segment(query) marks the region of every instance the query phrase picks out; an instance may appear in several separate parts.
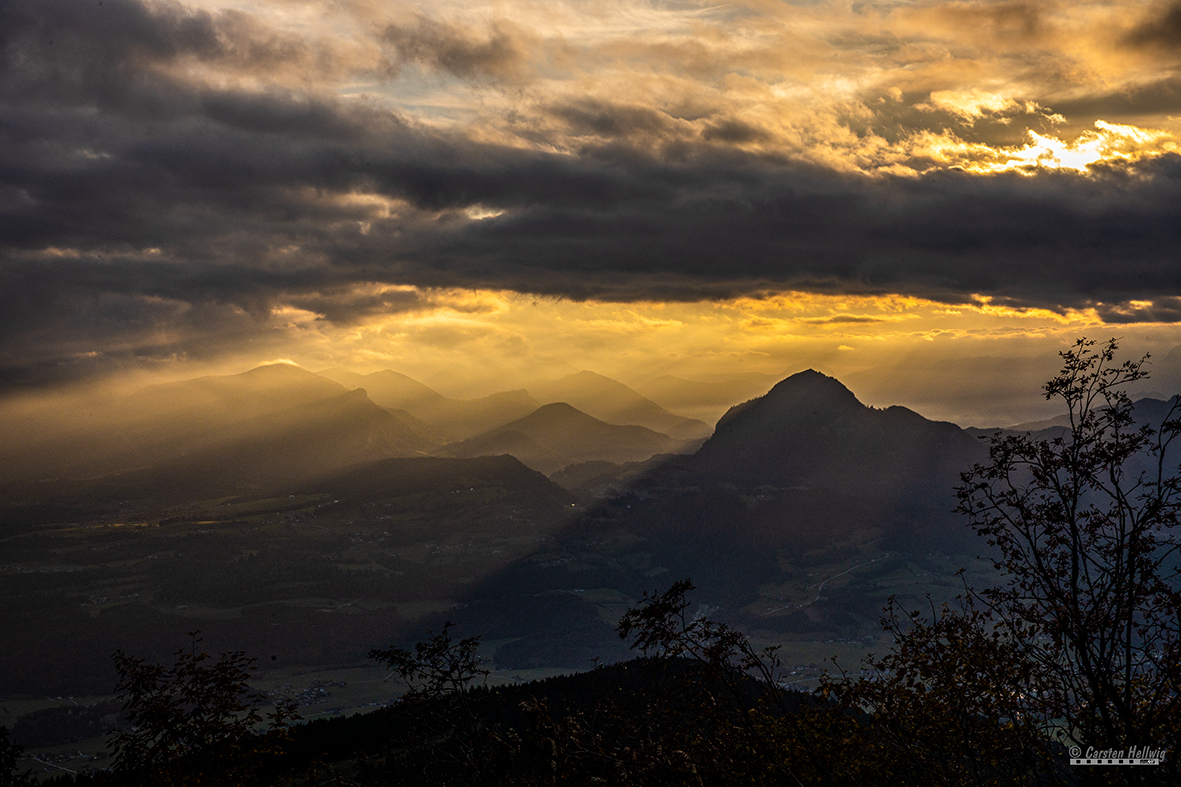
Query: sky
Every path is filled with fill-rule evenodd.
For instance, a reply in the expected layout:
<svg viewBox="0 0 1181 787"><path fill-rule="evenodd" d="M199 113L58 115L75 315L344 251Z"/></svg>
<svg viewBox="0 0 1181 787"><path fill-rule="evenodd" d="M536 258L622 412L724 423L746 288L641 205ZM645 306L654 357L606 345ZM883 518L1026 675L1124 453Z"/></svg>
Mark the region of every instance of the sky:
<svg viewBox="0 0 1181 787"><path fill-rule="evenodd" d="M1181 338L1181 2L1140 1L700 2L269 0L6 0L0 4L0 392L30 392L73 381L183 376L286 358L309 368L397 369L420 379L465 376L487 389L585 367L637 385L658 375L780 374L811 366L860 382L869 404L903 403L960 423L1042 413L1029 383L1053 373L1057 352L1078 336L1122 337L1127 350L1164 357Z"/></svg>

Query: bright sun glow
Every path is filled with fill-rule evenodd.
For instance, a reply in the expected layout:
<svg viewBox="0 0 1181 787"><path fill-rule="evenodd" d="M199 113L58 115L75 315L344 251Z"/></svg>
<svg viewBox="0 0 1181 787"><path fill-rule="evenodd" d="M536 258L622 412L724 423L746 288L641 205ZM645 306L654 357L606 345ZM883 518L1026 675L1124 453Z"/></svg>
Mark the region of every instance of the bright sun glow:
<svg viewBox="0 0 1181 787"><path fill-rule="evenodd" d="M947 145L941 150L949 161L970 171L984 173L1011 171L1031 172L1037 169L1065 169L1084 172L1094 165L1107 162L1130 161L1176 151L1178 147L1172 134L1164 131L1110 123L1097 119L1094 131L1086 131L1073 141L1067 141L1032 131L1027 132L1030 142L1021 148L991 148L982 145L966 146L963 152L971 161L963 162L957 161L955 145Z"/></svg>

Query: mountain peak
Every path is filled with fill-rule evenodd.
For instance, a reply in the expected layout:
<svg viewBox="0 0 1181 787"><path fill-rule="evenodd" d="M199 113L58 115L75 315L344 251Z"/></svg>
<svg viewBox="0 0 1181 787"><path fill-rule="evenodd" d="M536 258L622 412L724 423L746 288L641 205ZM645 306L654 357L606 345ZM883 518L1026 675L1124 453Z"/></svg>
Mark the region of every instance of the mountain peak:
<svg viewBox="0 0 1181 787"><path fill-rule="evenodd" d="M300 390L314 391L323 396L332 396L343 391L343 386L336 382L295 364L284 362L276 362L255 367L242 373L220 377L200 378L229 389L243 389L256 391L267 390L287 391Z"/></svg>
<svg viewBox="0 0 1181 787"><path fill-rule="evenodd" d="M772 387L764 398L788 396L807 396L820 395L829 396L836 395L842 398L857 401L852 392L836 378L824 374L813 369L809 369L789 376Z"/></svg>
<svg viewBox="0 0 1181 787"><path fill-rule="evenodd" d="M553 402L541 406L532 413L514 423L545 424L561 424L568 426L575 424L602 424L603 422L565 402Z"/></svg>
<svg viewBox="0 0 1181 787"><path fill-rule="evenodd" d="M274 379L319 377L314 373L293 363L285 362L274 362L260 365L238 375L241 378L270 378Z"/></svg>
<svg viewBox="0 0 1181 787"><path fill-rule="evenodd" d="M621 387L627 387L618 381L606 376L590 370L582 370L564 376L559 379L571 381L595 381L601 383L607 383Z"/></svg>
<svg viewBox="0 0 1181 787"><path fill-rule="evenodd" d="M790 487L823 482L855 487L871 478L887 479L909 468L914 478L935 479L950 490L965 459L975 459L980 447L954 425L930 421L902 407L876 410L863 404L840 381L811 369L783 379L764 396L732 408L719 422L714 435L690 462L695 468L726 481L755 487L761 484ZM955 467L946 479L932 468Z"/></svg>
<svg viewBox="0 0 1181 787"><path fill-rule="evenodd" d="M718 422L717 428L734 428L734 423L753 417L760 420L770 417L776 419L789 414L793 419L810 414L816 416L846 414L868 410L848 388L835 378L810 369L789 376L775 385L767 394L731 408Z"/></svg>

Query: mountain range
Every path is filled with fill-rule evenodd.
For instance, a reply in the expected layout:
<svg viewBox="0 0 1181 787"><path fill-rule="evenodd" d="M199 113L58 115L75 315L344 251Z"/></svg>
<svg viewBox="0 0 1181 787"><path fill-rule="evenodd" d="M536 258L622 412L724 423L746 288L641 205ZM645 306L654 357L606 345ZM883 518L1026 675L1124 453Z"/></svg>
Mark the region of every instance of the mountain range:
<svg viewBox="0 0 1181 787"><path fill-rule="evenodd" d="M461 400L448 398L408 376L387 369L364 376L338 369L332 369L319 374L350 389L363 389L376 404L399 413L405 413L433 428L437 442L448 442L470 438L526 415L538 408L541 403L524 390L504 391L475 399Z"/></svg>
<svg viewBox="0 0 1181 787"><path fill-rule="evenodd" d="M241 373L146 387L122 399L76 412L54 410L10 424L0 455L6 485L82 479L130 494L176 496L250 491L319 478L348 467L381 459L435 456L463 458L508 454L586 498L634 489L752 489L757 503L746 506L764 531L783 530L778 519L790 518L797 533L807 522L825 520L827 530L852 528L856 522L910 521L916 527L948 519L959 471L984 458L983 440L990 430L964 430L951 423L931 421L903 407L867 408L838 380L810 370L783 379L762 395L730 408L711 435L707 424L673 414L624 384L588 371L474 399L451 399L392 369L362 376L337 368L319 374L288 364L273 364ZM767 381L750 377L715 382L718 391L760 386ZM653 382L667 394L676 384L674 377Z"/></svg>
<svg viewBox="0 0 1181 787"><path fill-rule="evenodd" d="M92 479L129 494L184 495L264 489L278 482L311 479L351 465L385 458L439 455L460 457L511 454L548 474L580 461L629 462L668 452L692 450L709 431L707 424L673 415L618 382L587 372L540 384L540 400L524 390L505 391L471 400L450 399L391 369L362 376L336 368L319 375L290 364L272 364L234 375L214 376L146 387L126 397L103 402L84 399L67 408L46 408L6 419L7 442L0 449L0 483ZM561 393L617 420L607 423L562 402L542 403ZM672 436L641 424L658 424L690 438Z"/></svg>
<svg viewBox="0 0 1181 787"><path fill-rule="evenodd" d="M182 633L201 627L220 648L263 648L304 668L345 663L384 643L453 620L463 635L486 634L499 667L578 667L619 647L610 625L623 609L676 578L692 577L702 604L768 638L804 641L871 635L886 597L948 599L963 588L955 572L987 548L953 511L959 473L986 458L989 433L931 420L903 407L869 408L838 380L814 371L801 372L730 408L703 442L701 427L616 382L588 373L472 400L451 399L393 370L362 376L275 364L246 372L147 387L129 396L57 406L7 420L0 455L0 534L6 549L0 629L14 654L7 687L54 685L56 693L99 690L111 649L168 654ZM1136 410L1149 420L1162 418L1170 403L1143 399ZM1051 435L1060 423L1024 425Z"/></svg>
<svg viewBox="0 0 1181 787"><path fill-rule="evenodd" d="M507 453L515 456L526 465L550 474L576 463L590 461L625 462L641 461L662 453L674 453L686 447L686 441L676 440L670 436L639 425L617 425L597 419L564 402L555 402L541 407L524 417L472 439L447 446L445 450L452 455L460 457Z"/></svg>
<svg viewBox="0 0 1181 787"><path fill-rule="evenodd" d="M372 402L363 391L350 391L329 380L295 366L278 364L257 368L238 375L209 377L145 388L102 409L83 413L51 412L17 427L0 455L5 482L91 479L125 491L169 498L247 489L290 480L308 479L351 464L387 457L423 455L434 446L430 439L396 415Z"/></svg>
<svg viewBox="0 0 1181 787"><path fill-rule="evenodd" d="M966 553L983 547L954 512L958 473L987 458L987 444L950 423L930 421L903 407L876 409L865 406L836 379L807 370L779 382L767 394L733 407L718 423L714 434L694 454L670 456L648 465L587 511L552 551L567 561L545 571L523 564L488 593L508 593L507 587L530 587L532 592L569 592L583 585L618 587L639 594L652 572L691 577L704 595L732 611L746 608L763 594L760 589L784 581L785 567L827 563L863 553L868 561L883 553ZM862 601L836 612L815 604L808 612L817 618L807 623L794 616L789 626L811 625L856 611L862 622L876 620L877 606ZM553 477L565 479L580 465ZM607 468L588 465L588 471L606 472ZM765 629L773 619L759 619L758 625Z"/></svg>
<svg viewBox="0 0 1181 787"><path fill-rule="evenodd" d="M95 492L167 499L260 491L322 478L352 466L388 458L509 456L557 480L586 501L631 491L670 493L674 490L746 495L737 519L768 535L812 542L815 533L843 533L858 529L916 533L941 531L950 524L959 472L986 458L984 439L997 430L964 429L947 422L931 421L904 407L869 408L837 380L810 369L783 379L762 395L729 408L706 440L707 424L673 414L625 385L588 371L471 400L451 399L391 369L362 376L336 368L319 374L288 364L273 364L241 373L149 386L123 398L74 412L58 409L6 424L8 439L0 452L7 497L19 496L37 488L61 496L63 484L82 484L79 495ZM1061 428L1060 419L1015 426L1026 431ZM748 377L717 384L751 386L766 382ZM1145 399L1138 407L1148 417L1160 407ZM667 393L673 378L657 378Z"/></svg>
<svg viewBox="0 0 1181 787"><path fill-rule="evenodd" d="M711 426L701 421L674 415L651 400L619 382L590 371L583 371L552 381L539 381L529 386L529 391L541 401L547 403L566 403L598 419L613 424L642 426L680 440L704 439L712 432Z"/></svg>

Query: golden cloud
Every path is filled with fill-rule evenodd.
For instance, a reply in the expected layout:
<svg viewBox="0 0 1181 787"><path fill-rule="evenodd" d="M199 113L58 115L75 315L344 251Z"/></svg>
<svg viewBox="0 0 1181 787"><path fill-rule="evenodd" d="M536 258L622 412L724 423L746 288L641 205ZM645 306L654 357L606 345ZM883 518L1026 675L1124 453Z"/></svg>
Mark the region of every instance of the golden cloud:
<svg viewBox="0 0 1181 787"><path fill-rule="evenodd" d="M1020 147L995 147L980 143L966 143L949 130L939 134L921 132L908 139L911 154L971 172L986 174L1011 171L1032 174L1040 169L1064 169L1085 172L1091 167L1116 162L1129 162L1178 151L1177 141L1172 133L1158 129L1148 129L1096 120L1093 130L1085 131L1070 141L1032 131L1027 131L1028 143Z"/></svg>

